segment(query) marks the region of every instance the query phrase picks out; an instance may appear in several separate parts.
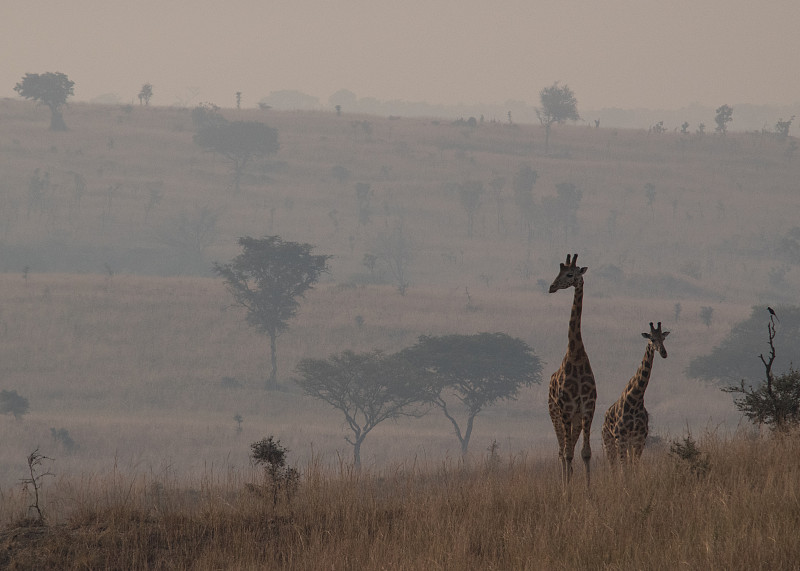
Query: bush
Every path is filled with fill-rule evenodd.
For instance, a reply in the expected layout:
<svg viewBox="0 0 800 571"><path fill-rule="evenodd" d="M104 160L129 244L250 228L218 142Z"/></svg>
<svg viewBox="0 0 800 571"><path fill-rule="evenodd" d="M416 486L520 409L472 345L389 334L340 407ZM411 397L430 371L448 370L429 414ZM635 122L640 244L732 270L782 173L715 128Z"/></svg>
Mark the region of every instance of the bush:
<svg viewBox="0 0 800 571"><path fill-rule="evenodd" d="M24 414L27 414L29 410L29 401L25 398L19 395L16 390L11 391L3 390L0 393L0 414L13 414L16 420L20 420Z"/></svg>
<svg viewBox="0 0 800 571"><path fill-rule="evenodd" d="M277 505L279 491L284 490L288 502L296 489L299 478L299 472L294 468L286 465L286 455L290 451L280 444L280 440L275 440L271 436L251 444L251 460L254 465L263 465L273 500L273 505ZM251 486L252 491L259 491L255 486Z"/></svg>
<svg viewBox="0 0 800 571"><path fill-rule="evenodd" d="M739 411L753 423L767 425L771 430L786 429L800 425L800 371L790 367L789 372L773 377L771 383L764 382L755 388L751 385L746 386L744 379L739 386L722 387L723 392L742 395L734 400L734 404Z"/></svg>
<svg viewBox="0 0 800 571"><path fill-rule="evenodd" d="M765 368L765 380L755 388L751 385L745 386L745 380L741 380L738 386L723 387L721 391L742 396L734 399L734 404L748 419L757 424L766 424L771 430L783 430L790 429L800 424L800 373L790 365L789 372L775 376L772 369L776 356L775 342L777 314L772 308L768 308L770 315L768 326L768 341L770 350L766 357L763 353L758 356Z"/></svg>
<svg viewBox="0 0 800 571"><path fill-rule="evenodd" d="M77 450L78 446L69 433L67 429L61 428L60 429L52 428L50 430L53 440L62 445L67 454L71 454Z"/></svg>
<svg viewBox="0 0 800 571"><path fill-rule="evenodd" d="M701 451L695 440L692 437L690 432L681 440L672 441L670 448L670 455L679 460L684 466L688 466L691 473L700 476L706 475L710 469L710 464L707 455Z"/></svg>

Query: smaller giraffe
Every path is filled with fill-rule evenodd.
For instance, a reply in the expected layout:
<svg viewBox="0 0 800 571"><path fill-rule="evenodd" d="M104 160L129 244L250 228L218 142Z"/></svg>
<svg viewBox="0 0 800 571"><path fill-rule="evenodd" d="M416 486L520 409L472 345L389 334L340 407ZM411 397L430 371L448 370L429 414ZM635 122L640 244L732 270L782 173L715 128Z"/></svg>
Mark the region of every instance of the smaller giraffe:
<svg viewBox="0 0 800 571"><path fill-rule="evenodd" d="M662 331L660 321L655 329L650 321L650 333L642 333L643 338L649 339L642 362L634 376L630 379L619 400L607 410L602 430L602 438L606 456L610 462L615 463L618 457L621 461L640 459L648 433L648 413L644 405L644 395L650 378L655 352L659 353L662 358L667 359L667 352L664 346L664 339L669 335L669 331Z"/></svg>

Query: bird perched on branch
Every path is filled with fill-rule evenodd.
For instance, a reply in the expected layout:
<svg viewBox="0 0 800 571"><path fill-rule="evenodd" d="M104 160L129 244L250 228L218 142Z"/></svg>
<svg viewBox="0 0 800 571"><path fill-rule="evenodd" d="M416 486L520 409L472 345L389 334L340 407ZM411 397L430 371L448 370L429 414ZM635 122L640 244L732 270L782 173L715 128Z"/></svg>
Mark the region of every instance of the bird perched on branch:
<svg viewBox="0 0 800 571"><path fill-rule="evenodd" d="M780 321L772 307L771 309L768 305L767 309L771 316L775 318L779 323Z"/></svg>

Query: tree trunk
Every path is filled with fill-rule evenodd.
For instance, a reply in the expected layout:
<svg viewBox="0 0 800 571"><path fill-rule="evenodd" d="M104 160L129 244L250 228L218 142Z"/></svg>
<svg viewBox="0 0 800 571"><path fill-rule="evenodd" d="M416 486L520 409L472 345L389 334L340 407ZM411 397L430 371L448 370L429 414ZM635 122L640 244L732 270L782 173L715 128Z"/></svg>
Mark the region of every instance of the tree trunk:
<svg viewBox="0 0 800 571"><path fill-rule="evenodd" d="M462 456L467 456L468 448L473 428L474 420L476 413L470 413L467 422L467 426L462 441L461 439L462 452Z"/></svg>
<svg viewBox="0 0 800 571"><path fill-rule="evenodd" d="M271 390L276 389L278 385L277 376L277 333L269 333L270 341L271 373L266 383L265 390Z"/></svg>
<svg viewBox="0 0 800 571"><path fill-rule="evenodd" d="M360 449L363 439L358 439L353 443L354 463L354 468L360 468L361 464Z"/></svg>
<svg viewBox="0 0 800 571"><path fill-rule="evenodd" d="M244 165L237 160L234 160L234 193L238 194L240 190L240 186L243 169Z"/></svg>
<svg viewBox="0 0 800 571"><path fill-rule="evenodd" d="M551 123L546 123L545 126L545 154L547 154L549 149L549 139L551 127Z"/></svg>
<svg viewBox="0 0 800 571"><path fill-rule="evenodd" d="M51 107L51 116L50 131L66 131L67 127L64 121L63 116L60 109Z"/></svg>
<svg viewBox="0 0 800 571"><path fill-rule="evenodd" d="M454 431L458 439L461 446L462 455L466 455L466 450L468 446L468 437L466 440L462 435L460 428L456 419L450 414L448 410L445 402L442 398L434 402L438 406L442 409L443 413L446 417L450 421L454 428Z"/></svg>

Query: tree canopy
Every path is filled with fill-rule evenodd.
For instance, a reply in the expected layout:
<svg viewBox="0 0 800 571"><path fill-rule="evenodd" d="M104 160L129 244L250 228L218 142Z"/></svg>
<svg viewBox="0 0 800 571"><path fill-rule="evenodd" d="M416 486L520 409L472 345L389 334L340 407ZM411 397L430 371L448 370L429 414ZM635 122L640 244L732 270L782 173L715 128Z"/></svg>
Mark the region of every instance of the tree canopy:
<svg viewBox="0 0 800 571"><path fill-rule="evenodd" d="M17 420L21 419L23 415L27 414L29 410L29 400L18 394L16 390L2 390L0 393L0 414L12 414Z"/></svg>
<svg viewBox="0 0 800 571"><path fill-rule="evenodd" d="M483 409L501 400L514 400L521 388L541 381L542 364L531 348L523 341L503 333L480 333L472 335L421 336L415 345L401 352L402 357L430 374L429 381L433 404L439 407L453 426L463 454L467 453L475 418ZM448 398L454 398L461 403L466 411L466 420L463 430L448 402Z"/></svg>
<svg viewBox="0 0 800 571"><path fill-rule="evenodd" d="M727 133L727 124L733 121L733 108L726 104L716 109L715 114L716 112L715 118L716 126L715 131L723 135Z"/></svg>
<svg viewBox="0 0 800 571"><path fill-rule="evenodd" d="M68 97L74 95L74 83L65 74L58 72L48 72L43 74L36 74L28 73L15 85L14 90L26 99L31 99L49 107L51 111L51 117L50 130L57 131L63 131L67 129L60 109L66 104Z"/></svg>
<svg viewBox="0 0 800 571"><path fill-rule="evenodd" d="M196 144L206 150L222 155L231 162L234 173L234 188L238 192L245 167L254 158L261 157L278 152L280 146L278 142L278 130L256 121L234 121L218 120L208 122L198 130L193 139Z"/></svg>
<svg viewBox="0 0 800 571"><path fill-rule="evenodd" d="M577 100L573 92L567 85L559 86L557 81L551 86L543 88L540 92L540 99L541 107L536 109L537 116L544 127L545 125L545 151L547 152L549 141L549 136L552 124L557 123L561 124L569 120L578 121L580 118L577 108Z"/></svg>
<svg viewBox="0 0 800 571"><path fill-rule="evenodd" d="M277 384L277 363L276 348L277 336L288 328L288 323L298 312L299 300L319 279L321 274L328 271L329 255L315 255L311 253L313 246L309 244L285 241L279 236L268 236L259 239L245 236L238 241L243 250L232 262L225 264L214 263L213 271L224 279L227 288L234 298L236 304L246 309L247 313L246 319L249 324L270 337L272 371L267 386L274 388Z"/></svg>
<svg viewBox="0 0 800 571"><path fill-rule="evenodd" d="M153 86L149 83L144 83L138 95L138 98L140 102L140 105L149 105L150 100L153 94Z"/></svg>
<svg viewBox="0 0 800 571"><path fill-rule="evenodd" d="M417 406L429 400L423 372L398 355L386 355L379 351L359 353L347 350L326 359L303 359L296 367L301 376L296 381L305 394L324 401L343 413L348 427L353 435L345 438L353 447L355 465L359 466L361 462L361 446L369 432L383 421L404 416L419 416L422 412Z"/></svg>

